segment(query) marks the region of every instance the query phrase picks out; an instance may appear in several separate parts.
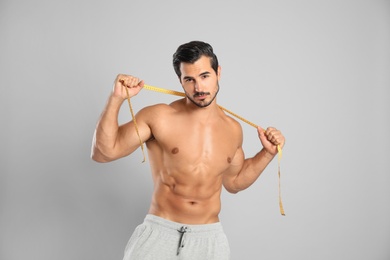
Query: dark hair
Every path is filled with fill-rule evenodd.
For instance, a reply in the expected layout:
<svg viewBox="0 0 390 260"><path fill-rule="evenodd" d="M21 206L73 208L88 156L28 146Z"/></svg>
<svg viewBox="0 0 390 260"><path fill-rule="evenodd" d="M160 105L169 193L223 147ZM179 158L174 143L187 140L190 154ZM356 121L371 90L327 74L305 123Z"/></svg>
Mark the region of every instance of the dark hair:
<svg viewBox="0 0 390 260"><path fill-rule="evenodd" d="M210 58L211 66L217 74L218 68L218 60L216 55L214 54L212 46L210 44L200 41L191 41L191 42L180 45L176 51L173 55L173 66L176 73L179 78L181 77L180 65L182 62L186 63L190 63L192 64L202 57L200 56L205 56Z"/></svg>

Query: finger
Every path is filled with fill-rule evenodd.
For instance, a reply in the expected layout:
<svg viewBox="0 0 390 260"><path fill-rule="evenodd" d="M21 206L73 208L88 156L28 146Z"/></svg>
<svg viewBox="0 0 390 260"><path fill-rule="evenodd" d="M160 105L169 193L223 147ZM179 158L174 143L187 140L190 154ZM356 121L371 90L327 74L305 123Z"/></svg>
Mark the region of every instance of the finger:
<svg viewBox="0 0 390 260"><path fill-rule="evenodd" d="M139 79L131 76L125 75L119 75L118 78L118 82L120 82L124 87L131 88L137 85L139 81Z"/></svg>
<svg viewBox="0 0 390 260"><path fill-rule="evenodd" d="M144 84L142 79L141 81L139 78L133 78L132 84L131 87L134 88L142 88Z"/></svg>
<svg viewBox="0 0 390 260"><path fill-rule="evenodd" d="M266 132L268 134L269 134L277 130L275 127L267 127Z"/></svg>
<svg viewBox="0 0 390 260"><path fill-rule="evenodd" d="M144 80L140 80L142 81L138 81L140 82L136 85L139 87L143 88L145 83L144 84Z"/></svg>
<svg viewBox="0 0 390 260"><path fill-rule="evenodd" d="M132 87L138 87L140 82L140 79L138 78L133 78Z"/></svg>
<svg viewBox="0 0 390 260"><path fill-rule="evenodd" d="M258 129L258 135L262 143L264 142L268 142L269 141L267 135L266 137L266 132L262 127L258 126L257 131Z"/></svg>
<svg viewBox="0 0 390 260"><path fill-rule="evenodd" d="M279 145L281 142L281 135L280 131L275 128L268 128L266 134L267 138L271 143L275 145Z"/></svg>
<svg viewBox="0 0 390 260"><path fill-rule="evenodd" d="M132 77L127 77L125 80L125 85L127 88L131 88L135 86L136 84L136 78Z"/></svg>
<svg viewBox="0 0 390 260"><path fill-rule="evenodd" d="M118 80L119 84L120 82L122 86L127 86L128 84L128 77L124 75L121 75Z"/></svg>
<svg viewBox="0 0 390 260"><path fill-rule="evenodd" d="M262 145L263 145L264 149L265 147L269 147L267 149L271 154L275 154L271 151L272 150L273 143L267 137L264 129L260 127L257 128L258 132L258 135ZM268 149L272 149L270 150Z"/></svg>
<svg viewBox="0 0 390 260"><path fill-rule="evenodd" d="M279 130L278 132L273 135L273 139L274 139L273 143L276 145L279 145L284 146L284 137Z"/></svg>
<svg viewBox="0 0 390 260"><path fill-rule="evenodd" d="M264 135L265 131L261 126L258 126L257 129L259 134L262 133L263 133Z"/></svg>
<svg viewBox="0 0 390 260"><path fill-rule="evenodd" d="M269 141L271 141L273 134L273 132L275 128L271 127L268 127L265 131L265 135Z"/></svg>
<svg viewBox="0 0 390 260"><path fill-rule="evenodd" d="M275 145L279 145L280 144L279 140L280 139L275 136L273 136L271 140L271 142Z"/></svg>
<svg viewBox="0 0 390 260"><path fill-rule="evenodd" d="M126 78L129 76L123 74L119 74L117 77L117 82L122 83L120 84L125 85Z"/></svg>

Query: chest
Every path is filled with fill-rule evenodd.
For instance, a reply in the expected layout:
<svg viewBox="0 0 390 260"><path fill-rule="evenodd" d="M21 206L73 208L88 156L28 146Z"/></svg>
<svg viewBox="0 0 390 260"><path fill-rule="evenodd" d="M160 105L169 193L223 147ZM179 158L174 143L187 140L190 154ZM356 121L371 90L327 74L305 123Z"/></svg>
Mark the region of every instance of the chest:
<svg viewBox="0 0 390 260"><path fill-rule="evenodd" d="M222 120L211 122L194 122L190 120L172 120L164 123L164 126L160 126L158 130L154 131L154 135L160 149L167 161L180 162L189 165L205 165L208 167L227 167L230 163L239 145L240 136L237 136L227 123Z"/></svg>

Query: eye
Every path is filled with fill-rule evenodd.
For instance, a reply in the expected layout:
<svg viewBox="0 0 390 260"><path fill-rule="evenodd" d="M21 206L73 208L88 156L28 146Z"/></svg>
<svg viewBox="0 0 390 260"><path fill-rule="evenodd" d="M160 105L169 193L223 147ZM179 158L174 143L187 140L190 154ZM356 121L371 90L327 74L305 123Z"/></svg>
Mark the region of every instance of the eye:
<svg viewBox="0 0 390 260"><path fill-rule="evenodd" d="M192 82L194 80L191 78L187 78L186 77L185 82Z"/></svg>
<svg viewBox="0 0 390 260"><path fill-rule="evenodd" d="M209 75L207 74L203 75L202 76L203 80L204 79L209 77Z"/></svg>

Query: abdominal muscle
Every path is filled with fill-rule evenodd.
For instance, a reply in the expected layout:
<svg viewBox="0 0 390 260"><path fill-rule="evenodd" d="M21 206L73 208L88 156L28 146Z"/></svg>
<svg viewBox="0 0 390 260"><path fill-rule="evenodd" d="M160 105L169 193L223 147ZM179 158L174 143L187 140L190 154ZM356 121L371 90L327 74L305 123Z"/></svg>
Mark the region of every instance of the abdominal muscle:
<svg viewBox="0 0 390 260"><path fill-rule="evenodd" d="M220 221L218 216L221 207L220 202L220 196L221 188L215 190L215 187L209 187L213 190L206 191L204 187L199 189L179 184L168 184L161 182L155 183L155 188L149 213L159 216L166 219L181 223L190 224L203 224L214 223Z"/></svg>

